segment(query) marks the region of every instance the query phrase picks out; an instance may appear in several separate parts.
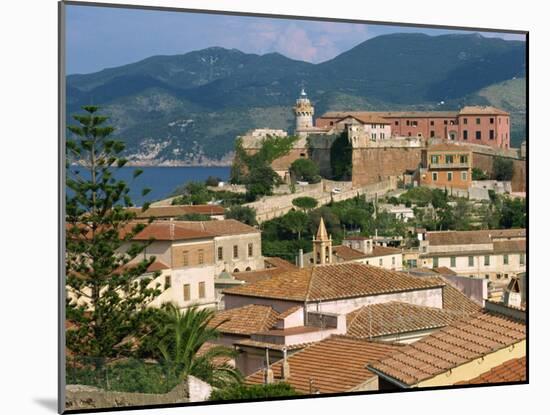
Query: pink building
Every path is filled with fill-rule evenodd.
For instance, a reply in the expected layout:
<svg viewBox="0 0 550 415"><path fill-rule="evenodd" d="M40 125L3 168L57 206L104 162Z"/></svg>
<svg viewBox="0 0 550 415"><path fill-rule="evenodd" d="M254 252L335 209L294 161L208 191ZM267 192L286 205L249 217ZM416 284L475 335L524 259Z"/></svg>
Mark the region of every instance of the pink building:
<svg viewBox="0 0 550 415"><path fill-rule="evenodd" d="M356 111L338 112L328 112L317 118L315 122L316 127L326 128L335 125L346 117L353 117L358 119L372 117L381 117L391 124L391 137L406 137L441 138L459 142L485 145L497 148L510 148L510 113L490 106L467 106L458 111L403 111L381 112Z"/></svg>

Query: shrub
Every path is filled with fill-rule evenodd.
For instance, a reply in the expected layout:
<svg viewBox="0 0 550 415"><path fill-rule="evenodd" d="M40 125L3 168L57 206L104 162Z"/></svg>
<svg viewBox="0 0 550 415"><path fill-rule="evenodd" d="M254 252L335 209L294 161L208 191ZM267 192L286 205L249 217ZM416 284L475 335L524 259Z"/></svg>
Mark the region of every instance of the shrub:
<svg viewBox="0 0 550 415"><path fill-rule="evenodd" d="M287 383L281 383L276 383L264 385L238 385L231 387L213 391L209 399L211 401L237 400L256 399L263 399L275 397L294 396L301 395L292 386Z"/></svg>
<svg viewBox="0 0 550 415"><path fill-rule="evenodd" d="M317 183L321 180L319 168L316 163L309 159L297 159L290 166L289 170L294 180L301 180L306 181L310 183Z"/></svg>
<svg viewBox="0 0 550 415"><path fill-rule="evenodd" d="M500 181L508 181L512 179L514 169L512 160L501 158L503 157L498 157L494 159L493 166L493 179Z"/></svg>

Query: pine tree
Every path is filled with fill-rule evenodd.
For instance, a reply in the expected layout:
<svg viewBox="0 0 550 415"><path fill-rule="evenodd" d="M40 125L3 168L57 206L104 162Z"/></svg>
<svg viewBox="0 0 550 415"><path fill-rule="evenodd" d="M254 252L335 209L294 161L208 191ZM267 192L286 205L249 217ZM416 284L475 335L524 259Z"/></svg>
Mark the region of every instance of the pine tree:
<svg viewBox="0 0 550 415"><path fill-rule="evenodd" d="M85 114L72 116L77 123L68 127L71 134L66 143L67 166L66 227L66 282L67 290L66 315L69 326L66 332L66 347L76 355L93 358L96 369L110 359L130 354L132 346L128 340L136 337L146 312L146 306L161 292L150 283L159 274L154 274L149 278L142 277L155 258L136 260L151 241L137 242L133 240L134 236L143 230L149 224L134 222L135 214L127 210L132 204L127 183L116 178L115 173L128 162L121 154L125 148L123 142L111 138L114 128L105 124L109 117L98 114L99 107L93 106L84 106ZM135 170L134 179L141 174L141 170ZM142 195L147 194L149 190L144 188ZM143 210L148 209L145 203Z"/></svg>

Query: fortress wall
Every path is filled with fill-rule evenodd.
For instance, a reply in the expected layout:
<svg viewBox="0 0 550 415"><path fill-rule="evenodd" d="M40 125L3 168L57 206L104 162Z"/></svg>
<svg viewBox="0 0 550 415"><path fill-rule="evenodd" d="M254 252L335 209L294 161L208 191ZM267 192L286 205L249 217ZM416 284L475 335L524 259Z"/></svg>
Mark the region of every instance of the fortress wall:
<svg viewBox="0 0 550 415"><path fill-rule="evenodd" d="M352 177L353 187L359 187L378 182L387 179L391 177L400 176L407 170L417 169L421 161L421 148L354 148L352 154L352 164L353 164Z"/></svg>
<svg viewBox="0 0 550 415"><path fill-rule="evenodd" d="M508 157L503 157L513 159L514 173L511 182L513 192L526 192L526 177L527 171L526 160ZM487 153L482 153L475 151L473 154L473 166L489 173L490 174L492 172L495 155Z"/></svg>

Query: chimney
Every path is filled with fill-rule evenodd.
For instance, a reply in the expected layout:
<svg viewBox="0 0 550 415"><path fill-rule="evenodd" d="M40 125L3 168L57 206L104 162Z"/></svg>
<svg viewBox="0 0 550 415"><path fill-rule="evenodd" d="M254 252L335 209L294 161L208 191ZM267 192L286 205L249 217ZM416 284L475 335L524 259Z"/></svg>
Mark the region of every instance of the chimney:
<svg viewBox="0 0 550 415"><path fill-rule="evenodd" d="M282 374L282 379L284 380L288 380L290 376L290 366L287 357L287 351L286 347L284 348L283 349L283 355Z"/></svg>
<svg viewBox="0 0 550 415"><path fill-rule="evenodd" d="M298 267L301 268L305 267L304 266L304 258L303 249L299 249L298 263Z"/></svg>
<svg viewBox="0 0 550 415"><path fill-rule="evenodd" d="M274 376L273 371L270 366L269 355L269 350L266 346L265 352L266 360L266 365L264 383L267 384L265 385L274 383Z"/></svg>
<svg viewBox="0 0 550 415"><path fill-rule="evenodd" d="M175 229L175 224L173 222L173 218L171 218L170 221L170 239L172 240L174 239Z"/></svg>

